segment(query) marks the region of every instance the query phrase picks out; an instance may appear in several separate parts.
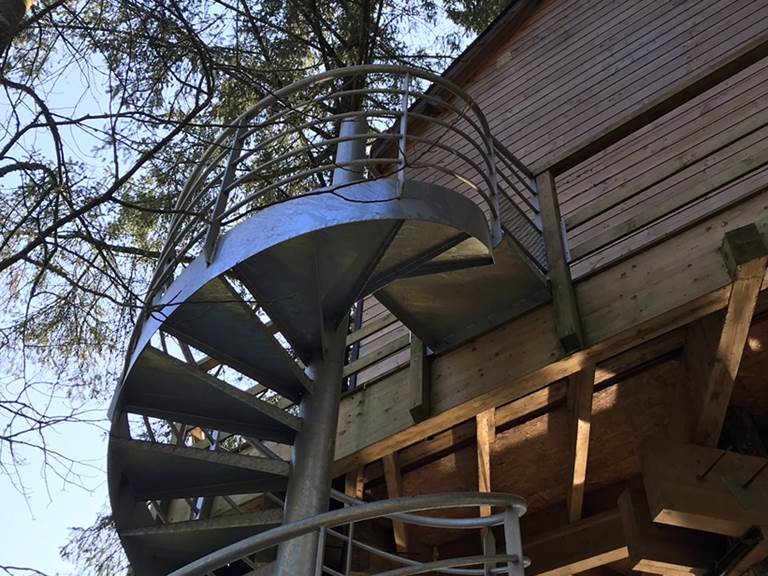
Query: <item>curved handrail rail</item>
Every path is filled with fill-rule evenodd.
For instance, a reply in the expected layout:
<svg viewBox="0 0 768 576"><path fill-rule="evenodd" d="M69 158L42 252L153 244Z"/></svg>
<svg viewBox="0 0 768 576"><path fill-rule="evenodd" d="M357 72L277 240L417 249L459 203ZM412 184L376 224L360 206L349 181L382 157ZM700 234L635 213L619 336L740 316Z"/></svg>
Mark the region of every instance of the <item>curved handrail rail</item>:
<svg viewBox="0 0 768 576"><path fill-rule="evenodd" d="M440 571L444 572L448 569L471 565L482 564L515 563L519 560L516 555L485 555L481 556L471 556L441 560L426 563L416 566L408 566L380 573L376 576L409 576L431 572ZM508 570L504 567L496 567L489 570L490 574L502 574ZM473 572L479 574L486 574L489 572L481 571ZM530 563L526 560L524 563L526 568Z"/></svg>
<svg viewBox="0 0 768 576"><path fill-rule="evenodd" d="M468 93L443 77L418 68L392 65L361 65L322 72L268 94L224 127L208 146L186 182L173 208L165 242L149 285L142 318L146 318L153 303L183 265L202 252L212 259L220 234L256 210L303 194L334 191L330 176L336 167L355 169L362 181L383 178L405 178L406 171L413 177L446 185L474 198L486 213L495 243L501 239L502 228L499 198L516 214L503 229L514 234L518 227L522 238L536 230L537 192L529 170L495 140L481 108ZM333 159L336 145L353 140L358 140L373 151L373 158L338 163ZM339 136L339 122L362 117L372 128L360 134ZM142 322L140 318L129 348L131 354ZM416 134L412 126L421 126Z"/></svg>
<svg viewBox="0 0 768 576"><path fill-rule="evenodd" d="M504 520L504 513L486 516L462 518L442 518L401 512L389 515L390 518L396 519L411 525L434 528L459 529L470 529L487 528L503 524ZM365 505L366 501L351 497L335 489L331 489L331 498L344 504L352 506ZM520 516L526 511L522 510Z"/></svg>
<svg viewBox="0 0 768 576"><path fill-rule="evenodd" d="M516 495L500 493L487 493L459 492L405 497L371 502L350 506L286 524L249 537L204 556L169 574L169 576L201 576L239 559L277 545L285 541L313 532L347 524L351 524L377 518L427 511L484 506L504 507L505 511L501 523L505 523L505 534L515 533L519 541L519 527L516 520L528 509L525 500ZM516 558L508 562L523 562L522 554L508 554ZM506 525L514 522L514 526Z"/></svg>

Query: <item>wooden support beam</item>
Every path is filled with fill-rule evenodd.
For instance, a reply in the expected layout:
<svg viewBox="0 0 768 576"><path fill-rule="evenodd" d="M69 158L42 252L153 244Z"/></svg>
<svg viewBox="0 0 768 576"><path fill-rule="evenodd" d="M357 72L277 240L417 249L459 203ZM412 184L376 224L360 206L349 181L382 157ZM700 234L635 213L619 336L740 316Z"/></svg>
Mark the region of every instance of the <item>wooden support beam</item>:
<svg viewBox="0 0 768 576"><path fill-rule="evenodd" d="M743 536L752 526L765 526L768 522L768 459L740 454L696 445L674 443L661 438L645 441L640 451L643 478L651 516L654 522L736 537Z"/></svg>
<svg viewBox="0 0 768 576"><path fill-rule="evenodd" d="M382 459L388 496L390 498L395 498L403 496L402 477L397 457L397 453L392 453L384 456ZM392 520L395 544L396 548L399 553L405 552L409 549L406 525L401 522L396 520Z"/></svg>
<svg viewBox="0 0 768 576"><path fill-rule="evenodd" d="M429 366L426 347L423 342L419 338L411 334L410 361L408 371L408 381L410 400L410 406L409 411L415 423L421 422L429 417L431 412L430 393L430 381Z"/></svg>
<svg viewBox="0 0 768 576"><path fill-rule="evenodd" d="M626 543L629 551L630 567L635 571L656 574L703 574L718 561L723 551L722 539L716 535L662 524L657 524L652 521L644 488L638 478L638 482L631 482L618 501Z"/></svg>
<svg viewBox="0 0 768 576"><path fill-rule="evenodd" d="M552 293L557 332L564 351L568 353L581 349L584 343L576 298L565 248L565 243L554 177L551 172L544 172L536 177L545 247L547 256L549 280Z"/></svg>
<svg viewBox="0 0 768 576"><path fill-rule="evenodd" d="M578 521L581 517L585 485L591 426L593 393L595 377L595 365L589 365L569 377L568 402L571 421L571 453L572 457L569 481L567 489L567 507L570 522Z"/></svg>
<svg viewBox="0 0 768 576"><path fill-rule="evenodd" d="M604 384L656 358L681 349L684 345L685 335L684 330L680 329L668 333L598 364L596 368L594 385ZM474 420L467 420L450 429L432 436L425 440L404 448L398 452L398 460L401 467L413 466L445 453L454 448L466 445L476 437L476 426ZM567 383L563 379L548 386L512 402L498 406L495 410L496 428L527 417L562 401L567 398ZM366 468L367 481L372 481L383 476L383 468L377 460Z"/></svg>
<svg viewBox="0 0 768 576"><path fill-rule="evenodd" d="M356 470L348 472L345 476L345 494L354 498L362 500L364 497L365 475L365 471L364 467L361 467Z"/></svg>
<svg viewBox="0 0 768 576"><path fill-rule="evenodd" d="M689 330L686 348L686 364L689 374L690 405L692 410L688 440L707 446L716 446L718 442L748 334L749 329L768 262L768 251L756 226L752 224L726 233L722 248L724 257L733 282L723 321L717 315L693 324Z"/></svg>
<svg viewBox="0 0 768 576"><path fill-rule="evenodd" d="M541 536L523 534L524 554L531 559L531 565L526 571L526 576L568 576L616 561L628 558L628 550L625 542L622 523L618 508L611 511L593 516Z"/></svg>
<svg viewBox="0 0 768 576"><path fill-rule="evenodd" d="M476 417L476 430L477 452L478 476L478 491L483 492L491 492L491 445L495 440L495 409L491 409L480 413ZM480 506L480 516L491 516L491 506Z"/></svg>

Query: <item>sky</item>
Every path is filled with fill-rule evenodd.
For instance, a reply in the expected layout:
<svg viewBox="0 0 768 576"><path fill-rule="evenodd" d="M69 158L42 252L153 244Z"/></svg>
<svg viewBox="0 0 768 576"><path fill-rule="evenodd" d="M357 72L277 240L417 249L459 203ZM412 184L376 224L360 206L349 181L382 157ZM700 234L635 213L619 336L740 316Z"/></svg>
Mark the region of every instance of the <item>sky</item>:
<svg viewBox="0 0 768 576"><path fill-rule="evenodd" d="M0 540L0 567L9 565L32 568L51 576L77 574L76 568L60 558L59 549L67 542L70 526L88 527L93 524L99 512L108 507L106 476L106 459L107 437L106 405L92 401L85 406L88 418L100 421L97 425L80 423L57 424L45 433L50 448L82 463L77 469L81 475L77 482L64 482L46 470L38 452L26 450L21 453L26 463L18 468L18 478L13 480L0 472L0 499L3 503L3 531ZM54 113L70 114L97 113L108 107L104 80L97 77L85 77L72 65L66 72L55 76L49 84L35 87L46 96L46 102ZM97 143L87 132L65 129L62 134L67 156L94 165L100 162L95 147ZM71 407L62 397L53 401L48 414L68 414ZM51 149L47 138L37 138L25 144L45 152ZM7 397L12 396L13 384L0 378L1 391ZM33 379L55 381L50 375L38 371ZM6 414L0 414L0 431L7 425ZM0 324L7 324L4 314L8 310L4 307L0 312ZM9 367L0 367L1 377L8 377ZM6 116L1 107L9 105L0 98L0 118ZM3 463L8 461L7 447L3 446ZM21 481L25 494L21 493L17 484ZM41 406L39 396L34 405Z"/></svg>
<svg viewBox="0 0 768 576"><path fill-rule="evenodd" d="M59 548L66 543L70 526L88 527L93 523L97 515L108 504L107 494L105 460L107 443L104 432L89 424L72 423L58 428L48 436L52 448L61 450L96 468L83 470L82 487L63 481L48 474L47 481L40 459L30 460L21 471L28 497L23 497L6 476L0 475L0 499L3 503L4 528L0 544L0 565L10 565L34 568L50 575L59 574L76 574L75 569L59 557Z"/></svg>

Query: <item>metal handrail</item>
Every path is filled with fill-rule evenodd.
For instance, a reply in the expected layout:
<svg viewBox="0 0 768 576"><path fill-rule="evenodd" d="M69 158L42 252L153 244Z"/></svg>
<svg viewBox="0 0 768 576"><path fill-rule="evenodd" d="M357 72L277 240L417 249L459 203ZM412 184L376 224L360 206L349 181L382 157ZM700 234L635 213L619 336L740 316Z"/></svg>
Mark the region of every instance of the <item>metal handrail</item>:
<svg viewBox="0 0 768 576"><path fill-rule="evenodd" d="M437 178L476 197L488 216L494 241L500 241L502 230L499 197L503 193L505 206L515 205L514 222L504 224L503 229L512 234L521 226L521 237L535 229L538 204L531 172L495 140L480 107L464 90L445 79L422 69L390 65L365 65L327 71L301 80L267 95L226 126L204 152L177 199L163 249L149 286L145 307L145 318L155 298L169 285L179 268L200 250L212 259L220 233L252 212L294 196L330 190L328 175L339 165L333 161L334 147L343 140L336 132L339 121L363 115L374 129L356 137L375 150L374 157L364 163L365 179L403 177L406 170L424 179ZM410 122L426 127L415 135ZM458 143L453 147L445 145L446 134ZM351 109L343 104L350 99L359 100ZM267 176L275 178L264 183Z"/></svg>
<svg viewBox="0 0 768 576"><path fill-rule="evenodd" d="M168 576L203 576L227 564L290 540L318 531L324 536L327 530L344 525L357 523L378 518L396 518L402 521L404 517L415 522L428 522L427 517L413 514L417 512L484 506L504 507L504 513L495 515L493 525L504 525L507 553L502 555L489 554L485 556L450 560L457 565L504 562L508 565L499 573L522 574L524 560L520 543L519 518L527 509L526 502L518 496L500 493L459 492L460 493L432 494L361 503L286 524L244 539L202 557L173 572ZM441 520L446 527L467 528L474 521L474 528L488 528L487 519L445 518ZM450 566L437 567L431 569L457 574L484 574L484 571L461 570ZM420 567L430 570L428 564L397 556L398 561L414 569ZM322 570L322 561L317 564Z"/></svg>

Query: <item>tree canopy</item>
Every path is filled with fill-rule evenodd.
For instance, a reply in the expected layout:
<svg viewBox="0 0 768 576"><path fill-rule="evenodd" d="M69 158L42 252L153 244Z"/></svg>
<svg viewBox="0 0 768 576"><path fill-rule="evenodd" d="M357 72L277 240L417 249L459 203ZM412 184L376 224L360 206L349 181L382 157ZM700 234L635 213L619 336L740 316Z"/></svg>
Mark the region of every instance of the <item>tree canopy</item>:
<svg viewBox="0 0 768 576"><path fill-rule="evenodd" d="M166 230L167 218L195 162L218 131L251 104L298 79L322 70L366 63L399 63L441 71L473 34L481 30L507 2L476 2L469 0L201 0L150 2L143 0L42 0L29 7L29 0L0 0L0 258L0 285L5 302L0 318L0 410L3 416L0 450L1 471L23 492L22 468L30 453L41 453L48 472L77 481L77 463L72 455L47 451L45 431L68 421L100 422L104 415L86 412L86 400L107 400L119 378L126 344ZM106 514L93 527L77 531L63 553L86 573L110 573L122 561L104 538L112 525Z"/></svg>

